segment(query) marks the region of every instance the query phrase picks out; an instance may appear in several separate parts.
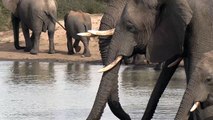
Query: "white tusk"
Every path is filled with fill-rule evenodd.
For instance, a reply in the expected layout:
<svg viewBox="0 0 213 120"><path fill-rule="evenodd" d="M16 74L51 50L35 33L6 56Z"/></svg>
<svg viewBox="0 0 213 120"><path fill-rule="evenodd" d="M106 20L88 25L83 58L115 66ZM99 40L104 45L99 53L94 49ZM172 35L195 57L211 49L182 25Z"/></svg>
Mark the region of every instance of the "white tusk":
<svg viewBox="0 0 213 120"><path fill-rule="evenodd" d="M83 32L81 33L77 33L78 36L89 37L93 35L89 32Z"/></svg>
<svg viewBox="0 0 213 120"><path fill-rule="evenodd" d="M112 63L103 68L98 71L99 72L104 72L108 71L118 64L122 59L123 57L122 56L118 56Z"/></svg>
<svg viewBox="0 0 213 120"><path fill-rule="evenodd" d="M115 28L113 29L103 31L95 30L88 30L88 32L94 35L99 36L112 36L114 34L115 30Z"/></svg>
<svg viewBox="0 0 213 120"><path fill-rule="evenodd" d="M174 66L180 62L183 58L181 57L179 58L177 58L174 62L170 63L167 67L169 68Z"/></svg>
<svg viewBox="0 0 213 120"><path fill-rule="evenodd" d="M198 102L194 103L194 104L190 110L190 112L194 112L198 107L200 104L200 102Z"/></svg>

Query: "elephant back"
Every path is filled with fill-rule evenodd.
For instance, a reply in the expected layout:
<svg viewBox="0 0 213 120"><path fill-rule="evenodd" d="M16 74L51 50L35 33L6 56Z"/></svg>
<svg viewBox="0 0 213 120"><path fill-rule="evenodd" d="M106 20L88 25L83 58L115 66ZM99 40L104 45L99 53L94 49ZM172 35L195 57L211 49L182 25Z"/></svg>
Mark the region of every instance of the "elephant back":
<svg viewBox="0 0 213 120"><path fill-rule="evenodd" d="M20 1L18 0L2 0L3 6L7 9L14 14L16 10L18 2Z"/></svg>

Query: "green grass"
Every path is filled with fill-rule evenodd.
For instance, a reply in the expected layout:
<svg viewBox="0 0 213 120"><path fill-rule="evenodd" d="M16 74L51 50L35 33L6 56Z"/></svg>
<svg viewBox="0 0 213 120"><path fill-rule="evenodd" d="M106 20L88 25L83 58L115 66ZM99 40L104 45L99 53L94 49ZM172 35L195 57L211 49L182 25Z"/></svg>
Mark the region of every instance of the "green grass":
<svg viewBox="0 0 213 120"><path fill-rule="evenodd" d="M56 0L58 5L58 19L63 19L64 15L71 10L80 10L84 12L93 13L103 13L105 9L106 5L107 4L101 1L103 0ZM3 31L8 30L12 28L11 25L10 12L3 7L2 2L1 0L0 1L0 31Z"/></svg>

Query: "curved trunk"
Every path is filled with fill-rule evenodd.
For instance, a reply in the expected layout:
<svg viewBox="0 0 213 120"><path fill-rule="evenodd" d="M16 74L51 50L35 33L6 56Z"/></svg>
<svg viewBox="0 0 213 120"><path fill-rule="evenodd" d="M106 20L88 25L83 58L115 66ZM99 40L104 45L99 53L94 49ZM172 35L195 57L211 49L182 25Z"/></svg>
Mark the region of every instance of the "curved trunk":
<svg viewBox="0 0 213 120"><path fill-rule="evenodd" d="M26 47L20 47L19 42L19 27L20 19L12 14L11 15L13 30L13 32L14 36L13 34L14 38L14 45L16 49L23 49Z"/></svg>
<svg viewBox="0 0 213 120"><path fill-rule="evenodd" d="M119 109L121 108L119 102L115 101L116 102L110 100L111 98L112 97L113 97L118 100L117 88L118 78L118 72L120 67L120 63L114 67L114 68L107 72L103 73L103 74L96 97L93 107L87 119L88 120L99 120L102 114L105 107L107 101L109 101L110 105L109 103L110 108L114 114L116 114L117 117L122 118L123 115L125 116L129 116L124 113L124 114L119 114L124 112L119 112L114 109ZM115 96L111 96L112 92L115 92L116 94ZM112 59L108 61L110 62L114 60ZM114 87L115 85L116 87L116 88ZM116 113L117 111L117 115ZM119 117L120 116L122 117Z"/></svg>
<svg viewBox="0 0 213 120"><path fill-rule="evenodd" d="M125 113L121 106L119 102L118 91L118 73L120 65L117 65L111 70L103 74L101 82L99 88L96 98L95 102L88 118L86 119L91 120L93 120L100 119L101 115L106 104L107 101L108 103L110 108L114 115L121 119L126 119L126 120L130 119L129 115ZM124 7L127 1L128 0L109 0L107 3L108 5L103 17L102 17L100 26L99 30L107 30L111 29L115 27L119 20ZM109 46L111 42L111 38L100 38L99 41L99 49L101 54L102 60L103 65L107 65L111 63L111 62L115 60L117 54L116 51L118 50L110 50ZM114 49L118 48L114 47Z"/></svg>
<svg viewBox="0 0 213 120"><path fill-rule="evenodd" d="M109 71L103 73L103 74L96 98L92 109L87 119L88 120L99 120L102 114L106 104L106 102L109 102L109 106L112 111L117 117L121 119L130 120L130 119L129 115L124 112L119 102L118 93L118 74L121 62L119 62L116 66ZM117 40L111 42L108 50L109 54L106 61L106 65L110 64L112 62L116 59L119 48L116 46L119 46L119 41L115 41Z"/></svg>
<svg viewBox="0 0 213 120"><path fill-rule="evenodd" d="M107 102L110 95L113 87L113 82L114 84L113 80L117 80L114 78L118 78L118 73L117 75L120 65L117 65L117 66L108 72L104 73L102 77L101 82L99 86L99 87L95 100L93 107L87 119L88 120L99 120L102 114L105 107L106 103Z"/></svg>

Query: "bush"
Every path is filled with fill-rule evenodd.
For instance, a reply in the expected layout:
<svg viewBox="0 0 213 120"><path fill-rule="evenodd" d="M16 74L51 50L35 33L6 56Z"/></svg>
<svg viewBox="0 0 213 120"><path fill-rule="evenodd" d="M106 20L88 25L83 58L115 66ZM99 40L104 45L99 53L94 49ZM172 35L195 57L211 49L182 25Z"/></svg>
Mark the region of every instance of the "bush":
<svg viewBox="0 0 213 120"><path fill-rule="evenodd" d="M106 6L105 2L103 2L99 0L57 0L58 6L58 16L59 18L63 18L63 17L68 11L73 10L80 10L84 12L93 13L103 13Z"/></svg>
<svg viewBox="0 0 213 120"><path fill-rule="evenodd" d="M7 30L10 28L11 28L10 16L10 12L4 8L1 1L0 2L0 31Z"/></svg>
<svg viewBox="0 0 213 120"><path fill-rule="evenodd" d="M103 13L106 6L106 3L102 0L56 0L58 5L58 19L63 19L64 16L68 11L73 10L80 10L84 12L93 13ZM10 12L3 7L2 2L1 0L0 1L0 31L7 30L11 28Z"/></svg>

